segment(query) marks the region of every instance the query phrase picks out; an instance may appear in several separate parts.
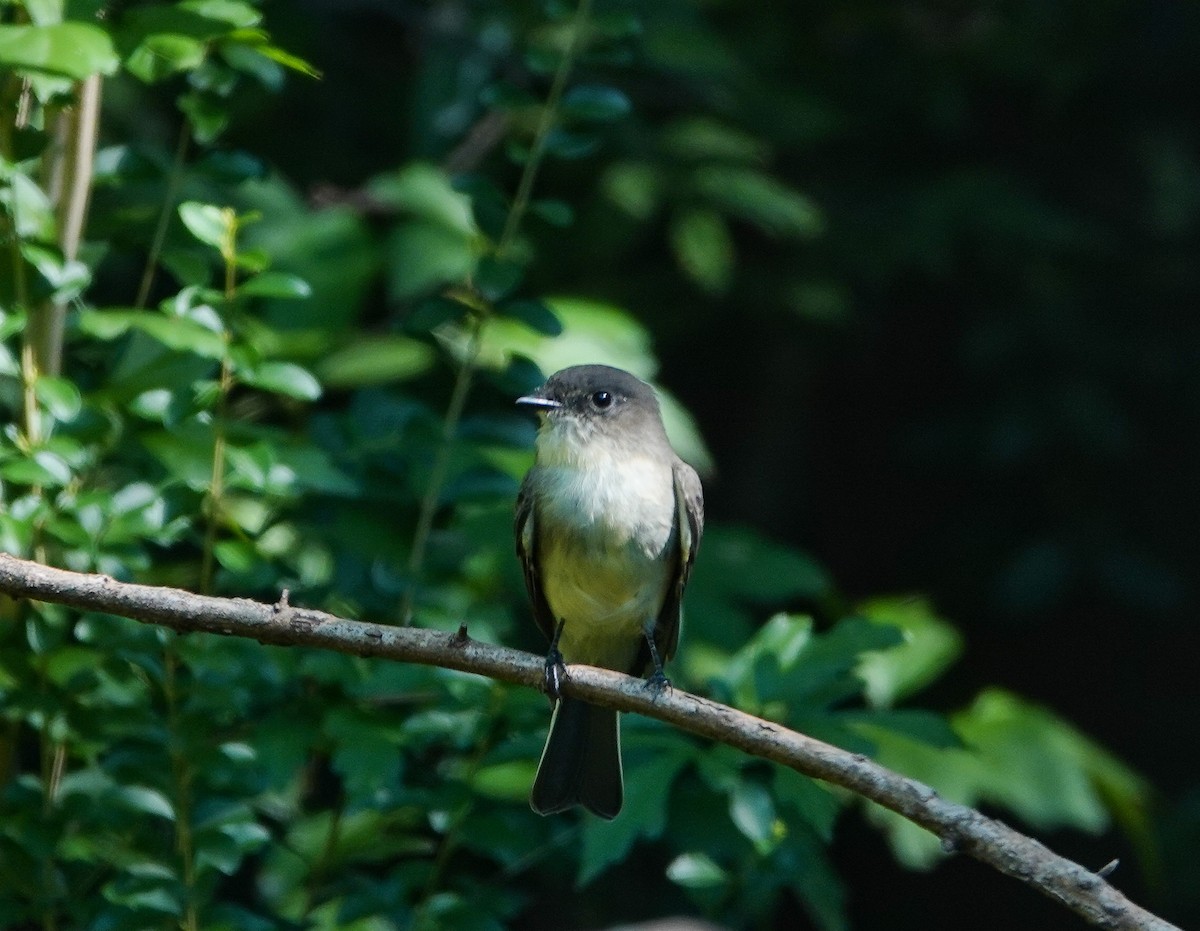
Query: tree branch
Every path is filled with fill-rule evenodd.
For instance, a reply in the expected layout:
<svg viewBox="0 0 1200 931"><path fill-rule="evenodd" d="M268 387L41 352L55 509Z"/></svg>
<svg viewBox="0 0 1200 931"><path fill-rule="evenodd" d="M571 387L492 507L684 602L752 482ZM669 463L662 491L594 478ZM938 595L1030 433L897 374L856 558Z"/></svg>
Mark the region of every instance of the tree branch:
<svg viewBox="0 0 1200 931"><path fill-rule="evenodd" d="M1100 927L1133 931L1179 931L1176 927L1132 903L1101 876L1052 852L1046 846L975 810L940 798L931 787L889 771L861 754L853 754L737 710L676 689L657 693L646 689L641 680L603 669L572 665L563 692L598 704L655 718L849 790L894 811L940 837L947 848L963 852L1031 886ZM458 634L357 622L289 605L285 597L274 606L247 600L202 596L174 589L117 582L109 577L68 572L0 554L0 592L167 626L179 631L198 631L246 637L270 644L318 647L349 654L440 666L535 688L542 686L544 659L523 652L470 640L464 627Z"/></svg>

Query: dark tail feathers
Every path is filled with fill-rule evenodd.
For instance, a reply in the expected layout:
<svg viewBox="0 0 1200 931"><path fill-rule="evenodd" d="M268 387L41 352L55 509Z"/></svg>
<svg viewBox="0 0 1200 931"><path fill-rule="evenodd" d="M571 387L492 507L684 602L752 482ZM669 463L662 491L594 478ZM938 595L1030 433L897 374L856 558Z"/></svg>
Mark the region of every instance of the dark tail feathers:
<svg viewBox="0 0 1200 931"><path fill-rule="evenodd" d="M615 711L564 697L557 703L529 802L536 813L547 815L563 811L579 804L601 818L613 819L622 807L623 794L618 717Z"/></svg>

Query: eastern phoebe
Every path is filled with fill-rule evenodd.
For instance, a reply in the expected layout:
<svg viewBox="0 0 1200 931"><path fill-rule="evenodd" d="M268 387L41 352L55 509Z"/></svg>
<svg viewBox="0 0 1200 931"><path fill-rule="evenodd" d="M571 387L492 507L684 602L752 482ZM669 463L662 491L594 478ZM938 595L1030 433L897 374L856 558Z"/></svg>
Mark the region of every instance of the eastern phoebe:
<svg viewBox="0 0 1200 931"><path fill-rule="evenodd" d="M664 686L663 663L675 653L679 636L681 599L703 530L702 488L697 473L677 456L668 441L653 388L623 370L601 365L583 365L560 370L535 392L516 401L536 409L541 419L534 464L525 477L516 502L515 538L537 624L551 641L546 674L547 690L556 705L531 795L531 807L543 816L580 805L606 820L618 815L623 797L618 718L616 712L558 694L565 662L589 664L641 676L653 670L652 686Z"/></svg>

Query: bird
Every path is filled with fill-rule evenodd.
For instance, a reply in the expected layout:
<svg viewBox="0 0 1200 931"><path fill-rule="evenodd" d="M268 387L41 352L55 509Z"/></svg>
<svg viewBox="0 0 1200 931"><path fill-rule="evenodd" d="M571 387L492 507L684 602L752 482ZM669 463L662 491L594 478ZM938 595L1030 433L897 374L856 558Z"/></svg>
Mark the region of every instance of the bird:
<svg viewBox="0 0 1200 931"><path fill-rule="evenodd" d="M618 713L559 693L566 663L588 664L648 678L648 685L659 689L669 684L662 666L675 654L679 639L682 599L704 530L703 493L698 473L677 455L667 437L655 391L650 385L618 367L592 364L569 367L552 374L540 388L516 401L536 411L540 420L533 463L520 486L515 511L515 542L536 624L549 639L545 686L554 704L552 720L530 796L532 810L545 816L580 806L605 820L615 818L623 804L623 791Z"/></svg>

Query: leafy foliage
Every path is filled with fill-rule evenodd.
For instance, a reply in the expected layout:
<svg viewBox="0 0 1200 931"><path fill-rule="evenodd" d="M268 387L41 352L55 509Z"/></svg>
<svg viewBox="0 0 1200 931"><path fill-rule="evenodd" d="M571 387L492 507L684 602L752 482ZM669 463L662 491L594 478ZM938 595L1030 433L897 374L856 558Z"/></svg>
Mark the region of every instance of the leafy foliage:
<svg viewBox="0 0 1200 931"><path fill-rule="evenodd" d="M473 58L441 114L459 133L499 120L502 134L455 169L415 157L313 208L290 180L226 141L248 105L317 70L271 40L259 6L239 0L189 0L122 5L97 18L94 4L27 1L0 6L0 218L11 275L0 279L0 397L9 423L0 436L0 543L6 551L113 576L265 599L279 597L365 618L453 629L465 618L474 637L535 647L509 539L512 493L529 460L533 426L510 410L510 398L571 361L607 361L652 378L658 365L647 329L625 310L583 292L547 294L541 287L559 231L588 222L585 203L545 195L534 185L542 163L593 176L600 195L636 225L659 222L681 277L709 296L726 292L742 274L745 231L772 243L809 243L826 230L821 208L772 169L768 146L720 116L671 114L659 127L635 127L638 54L679 75L721 57L709 34L678 39L649 13L649 31L621 10L549 9L537 18L487 3L469 15ZM638 719L626 722L627 807L615 823L532 817L524 803L547 718L540 697L453 673L165 631L46 605L5 603L0 638L0 925L107 928L502 928L527 918L542 889L559 883L593 891L642 871L661 893L651 901L580 899L612 920L679 908L745 926L800 902L816 927L846 928L845 892L827 850L848 800L809 780ZM854 610L811 556L719 523L708 532L691 592L677 682L902 768L958 799L998 804L1036 825L1102 830L1114 816L1140 837L1147 789L1137 776L1052 713L994 689L950 716L903 705L944 673L961 648L959 634L919 599L876 599ZM63 240L67 192L44 180L72 168L50 140L82 80L100 73L116 102L97 157L89 241L73 256ZM677 401L663 397L675 445L699 467L712 464L694 421ZM904 863L930 865L929 837L873 811ZM60 376L39 367L51 307L71 306ZM134 126L140 113L181 127L181 136ZM808 289L804 307L838 303Z"/></svg>

